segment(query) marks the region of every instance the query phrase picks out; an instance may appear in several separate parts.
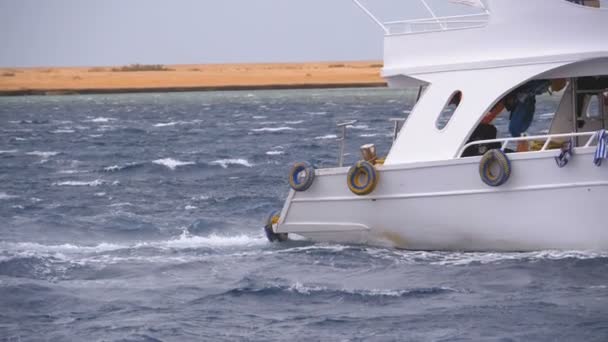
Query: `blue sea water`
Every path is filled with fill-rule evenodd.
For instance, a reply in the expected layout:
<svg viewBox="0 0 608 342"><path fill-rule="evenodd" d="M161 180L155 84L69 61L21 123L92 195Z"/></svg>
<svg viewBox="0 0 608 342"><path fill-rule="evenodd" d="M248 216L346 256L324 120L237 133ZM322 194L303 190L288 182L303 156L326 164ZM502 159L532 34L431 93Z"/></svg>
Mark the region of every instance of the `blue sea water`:
<svg viewBox="0 0 608 342"><path fill-rule="evenodd" d="M349 130L347 163L357 160L357 146L373 141L384 154L391 144L392 117L405 117L411 108L414 93L382 89L310 90L0 98L0 341L504 341L608 341L608 253L577 251L541 251L529 253L471 253L423 252L295 241L282 244L267 243L261 224L268 212L280 208L288 191L287 172L293 161L309 160L320 166L333 166L337 163L336 121L359 119ZM542 132L551 120L558 98L541 96L534 131ZM507 117L498 118L499 131L506 132ZM554 214L568 215L567 203ZM497 209L497 220L506 214Z"/></svg>

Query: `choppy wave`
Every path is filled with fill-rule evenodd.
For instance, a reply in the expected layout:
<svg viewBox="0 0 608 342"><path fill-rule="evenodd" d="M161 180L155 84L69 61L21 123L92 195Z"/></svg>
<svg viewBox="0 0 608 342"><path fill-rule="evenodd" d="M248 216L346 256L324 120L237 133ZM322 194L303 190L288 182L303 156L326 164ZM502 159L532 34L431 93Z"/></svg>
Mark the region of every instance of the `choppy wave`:
<svg viewBox="0 0 608 342"><path fill-rule="evenodd" d="M251 167L255 166L248 161L249 160L243 159L219 159L221 160L216 160L209 163L211 165L216 165L220 166L225 169L229 167L231 165L238 165L247 167Z"/></svg>
<svg viewBox="0 0 608 342"><path fill-rule="evenodd" d="M18 150L0 150L0 154L13 154L18 152Z"/></svg>
<svg viewBox="0 0 608 342"><path fill-rule="evenodd" d="M86 186L95 187L100 186L106 183L105 181L100 179L95 179L97 180L89 181L73 181L75 180L69 181L56 182L52 185L59 186Z"/></svg>
<svg viewBox="0 0 608 342"><path fill-rule="evenodd" d="M253 132L270 132L275 133L273 132L292 131L296 129L288 126L284 126L282 127L264 127L250 130Z"/></svg>
<svg viewBox="0 0 608 342"><path fill-rule="evenodd" d="M6 192L0 192L0 200L4 200L17 198L17 196L7 194Z"/></svg>
<svg viewBox="0 0 608 342"><path fill-rule="evenodd" d="M159 123L152 125L155 127L170 127L180 125L187 125L200 123L202 120L183 121L179 120L181 121L175 121L164 123Z"/></svg>
<svg viewBox="0 0 608 342"><path fill-rule="evenodd" d="M103 171L106 172L116 172L133 168L138 167L143 165L142 163L138 163L134 162L135 163L130 163L123 165L114 165L106 167L103 168Z"/></svg>
<svg viewBox="0 0 608 342"><path fill-rule="evenodd" d="M68 129L57 129L59 130L55 130L51 131L51 133L56 134L65 134L74 133L75 131L76 130Z"/></svg>
<svg viewBox="0 0 608 342"><path fill-rule="evenodd" d="M318 136L313 139L318 140L322 140L337 139L337 135L333 134L327 134L329 135L319 136Z"/></svg>
<svg viewBox="0 0 608 342"><path fill-rule="evenodd" d="M259 285L246 278L243 285L228 291L223 295L242 295L246 294L253 295L273 295L288 294L321 297L338 297L344 299L350 298L357 300L373 299L407 297L419 297L437 295L452 292L459 292L458 290L447 287L428 287L401 289L368 289L346 288L334 288L322 285L306 284L298 282L287 284L281 284L267 283Z"/></svg>
<svg viewBox="0 0 608 342"><path fill-rule="evenodd" d="M464 266L474 264L489 264L516 261L522 262L551 261L570 259L584 260L608 258L608 252L590 251L567 251L551 250L532 252L497 253L485 252L453 252L413 251L368 247L333 244L311 244L313 245L291 247L276 251L279 253L297 254L301 253L322 256L329 255L354 255L358 254L368 256L372 259L386 260L394 263L413 264L423 264L447 266Z"/></svg>
<svg viewBox="0 0 608 342"><path fill-rule="evenodd" d="M46 256L65 257L71 255L112 252L122 250L133 250L149 248L154 248L162 250L175 250L205 248L218 248L249 247L268 245L267 238L261 235L257 236L253 236L242 234L238 235L226 236L216 234L212 234L208 236L194 236L185 231L179 236L168 240L140 242L129 244L110 243L104 242L94 245L80 245L68 243L66 244L48 245L35 242L10 242L0 241L0 249L10 254L22 256L26 255L33 256Z"/></svg>
<svg viewBox="0 0 608 342"><path fill-rule="evenodd" d="M89 120L85 120L88 122L101 123L106 123L108 122L118 120L114 118L102 117L97 117Z"/></svg>
<svg viewBox="0 0 608 342"><path fill-rule="evenodd" d="M266 154L267 155L273 156L277 155L281 155L285 153L284 151L272 150L271 151L267 151Z"/></svg>
<svg viewBox="0 0 608 342"><path fill-rule="evenodd" d="M28 152L25 154L29 155L41 157L45 159L47 159L53 156L55 156L59 154L59 152L53 151L31 151L33 152Z"/></svg>
<svg viewBox="0 0 608 342"><path fill-rule="evenodd" d="M306 122L303 120L296 120L294 121L286 121L283 123L287 124L291 124L295 125L300 124Z"/></svg>
<svg viewBox="0 0 608 342"><path fill-rule="evenodd" d="M153 163L164 166L174 171L177 167L189 165L193 165L196 163L192 162L185 162L170 158L165 158L161 159L158 159L153 161Z"/></svg>

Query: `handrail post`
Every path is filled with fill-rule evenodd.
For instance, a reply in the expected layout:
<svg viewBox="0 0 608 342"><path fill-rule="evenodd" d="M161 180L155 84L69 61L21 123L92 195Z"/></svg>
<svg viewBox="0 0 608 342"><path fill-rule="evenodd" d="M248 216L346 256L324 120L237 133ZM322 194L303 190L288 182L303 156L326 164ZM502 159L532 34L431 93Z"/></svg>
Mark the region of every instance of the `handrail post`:
<svg viewBox="0 0 608 342"><path fill-rule="evenodd" d="M393 132L393 143L396 141L398 134L400 130L399 127L399 123L401 123L405 122L405 119L403 118L391 118L388 120L394 123Z"/></svg>
<svg viewBox="0 0 608 342"><path fill-rule="evenodd" d="M346 136L346 130L347 126L351 125L357 122L357 120L352 120L350 121L345 122L341 123L338 123L337 126L342 129L342 137L339 139L340 143L340 148L338 160L338 166L341 167L343 166L344 155Z"/></svg>

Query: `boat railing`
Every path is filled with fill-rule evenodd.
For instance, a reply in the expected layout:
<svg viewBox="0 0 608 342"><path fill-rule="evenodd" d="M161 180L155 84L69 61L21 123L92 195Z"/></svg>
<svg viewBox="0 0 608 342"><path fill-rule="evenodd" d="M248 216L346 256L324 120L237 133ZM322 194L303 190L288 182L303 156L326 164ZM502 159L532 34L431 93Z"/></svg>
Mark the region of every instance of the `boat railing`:
<svg viewBox="0 0 608 342"><path fill-rule="evenodd" d="M430 15L430 17L418 19L393 21L382 21L358 0L351 0L384 31L387 36L416 34L441 31L446 31L464 29L477 28L485 26L489 22L490 13L481 0L459 0L454 2L468 3L471 6L478 8L480 12L471 14L444 16L438 16L431 6L427 2L427 0L419 0Z"/></svg>
<svg viewBox="0 0 608 342"><path fill-rule="evenodd" d="M543 142L542 148L530 150L529 152L540 152L557 148L551 146L551 142L558 142L555 140L560 139L562 144L564 138L577 140L574 146L583 147L590 147L597 140L598 132L577 132L575 133L552 134L516 137L474 141L466 144L461 148L457 155L457 159L461 157L465 150L472 146L501 143L501 150L505 150L511 143L528 142ZM579 143L579 138L588 137L585 143Z"/></svg>
<svg viewBox="0 0 608 342"><path fill-rule="evenodd" d="M402 35L442 31L483 27L488 23L489 17L489 13L482 13L480 14L475 14L455 16L434 17L421 19L385 22L383 23L387 30L389 35Z"/></svg>

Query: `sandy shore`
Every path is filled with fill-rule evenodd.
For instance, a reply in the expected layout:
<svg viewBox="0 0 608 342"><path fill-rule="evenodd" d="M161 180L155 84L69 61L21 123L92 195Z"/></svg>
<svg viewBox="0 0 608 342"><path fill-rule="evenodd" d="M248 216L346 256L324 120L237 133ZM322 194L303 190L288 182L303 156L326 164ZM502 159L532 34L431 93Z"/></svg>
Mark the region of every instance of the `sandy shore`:
<svg viewBox="0 0 608 342"><path fill-rule="evenodd" d="M380 77L381 62L367 62L340 62L284 64L241 64L181 65L122 67L32 68L0 68L0 95L72 94L83 93L163 92L182 91L307 88L385 86L384 81Z"/></svg>

